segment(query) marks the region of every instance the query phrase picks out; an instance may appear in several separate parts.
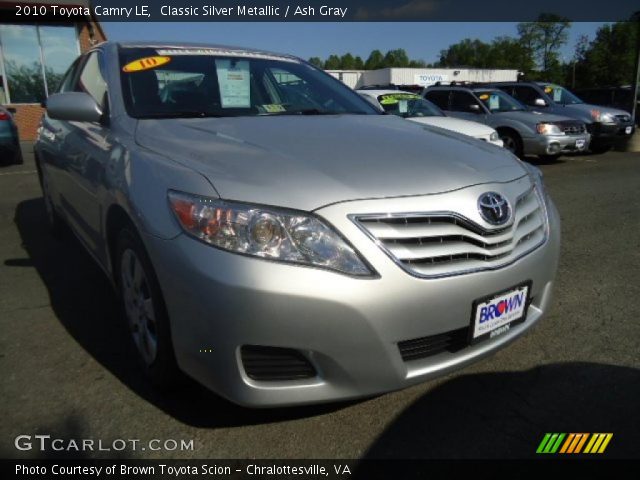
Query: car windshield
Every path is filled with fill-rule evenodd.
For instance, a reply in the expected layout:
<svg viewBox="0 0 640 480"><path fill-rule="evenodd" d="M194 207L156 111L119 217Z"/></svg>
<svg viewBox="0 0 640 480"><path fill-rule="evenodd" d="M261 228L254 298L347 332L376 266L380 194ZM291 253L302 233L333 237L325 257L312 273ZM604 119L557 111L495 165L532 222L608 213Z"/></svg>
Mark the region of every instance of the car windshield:
<svg viewBox="0 0 640 480"><path fill-rule="evenodd" d="M233 51L216 48L120 48L120 69L125 105L129 114L136 118L172 118L293 115L367 114L381 114L372 105L337 80L310 65L292 58L251 52Z"/></svg>
<svg viewBox="0 0 640 480"><path fill-rule="evenodd" d="M556 85L551 84L547 84L542 86L546 94L556 103L565 105L570 104L580 104L584 103L584 102L568 90L566 88Z"/></svg>
<svg viewBox="0 0 640 480"><path fill-rule="evenodd" d="M415 94L398 92L400 93L390 93L380 95L376 98L386 113L408 118L421 117L446 116L438 107L432 103Z"/></svg>
<svg viewBox="0 0 640 480"><path fill-rule="evenodd" d="M525 107L514 98L504 92L497 90L491 90L489 91L475 91L476 95L492 113L516 111L520 111L525 110Z"/></svg>

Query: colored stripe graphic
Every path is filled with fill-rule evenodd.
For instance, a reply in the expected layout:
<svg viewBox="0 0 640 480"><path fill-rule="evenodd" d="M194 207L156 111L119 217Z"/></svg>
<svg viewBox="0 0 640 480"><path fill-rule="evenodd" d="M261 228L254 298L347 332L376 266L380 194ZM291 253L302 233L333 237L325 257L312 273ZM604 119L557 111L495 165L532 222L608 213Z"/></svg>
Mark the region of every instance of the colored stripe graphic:
<svg viewBox="0 0 640 480"><path fill-rule="evenodd" d="M564 454L578 454L582 453L589 454L603 453L614 435L611 433L571 433L567 434L563 433L546 433L538 446L536 453L541 454L553 454L557 453Z"/></svg>
<svg viewBox="0 0 640 480"><path fill-rule="evenodd" d="M566 434L564 433L547 433L539 445L536 453L555 454L560 446L560 445Z"/></svg>

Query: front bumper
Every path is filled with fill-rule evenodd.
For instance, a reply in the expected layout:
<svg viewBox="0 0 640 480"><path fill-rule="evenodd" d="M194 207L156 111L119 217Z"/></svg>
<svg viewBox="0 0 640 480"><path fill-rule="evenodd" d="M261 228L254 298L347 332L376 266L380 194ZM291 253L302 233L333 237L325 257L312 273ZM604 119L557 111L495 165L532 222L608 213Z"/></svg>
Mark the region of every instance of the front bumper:
<svg viewBox="0 0 640 480"><path fill-rule="evenodd" d="M630 137L632 136L636 128L633 122L629 121L630 122L619 122L611 124L596 123L588 124L587 128L592 137L593 143L604 144L612 144L618 140Z"/></svg>
<svg viewBox="0 0 640 480"><path fill-rule="evenodd" d="M555 155L565 153L585 151L588 147L591 141L591 135L588 133L580 135L537 135L523 139L524 153L531 155Z"/></svg>
<svg viewBox="0 0 640 480"><path fill-rule="evenodd" d="M532 327L548 311L559 252L559 218L554 206L549 204L550 235L547 241L531 253L500 269L437 279L422 279L410 275L400 268L346 216L345 212L364 212L384 207L394 211L414 211L427 196L380 201L360 201L334 205L317 211L349 239L379 274L374 278L355 278L323 270L283 264L224 252L183 235L168 241L146 235L144 239L157 272L170 317L176 358L182 370L212 390L238 404L255 407L281 406L342 400L370 396L406 387L440 375L480 359L505 346ZM473 300L519 284L530 279L533 284L527 319L504 334L453 353L445 352L419 360L403 361L397 342L459 329L469 325ZM285 381L255 381L247 375L241 362L240 349L243 345L275 346L294 349L302 353L319 373L314 378ZM499 187L482 185L482 189Z"/></svg>

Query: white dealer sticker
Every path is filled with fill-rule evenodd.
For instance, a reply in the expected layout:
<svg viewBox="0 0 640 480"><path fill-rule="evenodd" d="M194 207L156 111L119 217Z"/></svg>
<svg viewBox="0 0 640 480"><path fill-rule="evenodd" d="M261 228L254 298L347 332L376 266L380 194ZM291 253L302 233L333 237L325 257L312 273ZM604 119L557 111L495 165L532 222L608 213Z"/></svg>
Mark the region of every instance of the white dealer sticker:
<svg viewBox="0 0 640 480"><path fill-rule="evenodd" d="M476 304L475 311L472 341L485 335L492 336L506 332L509 328L501 328L515 321L522 319L525 314L529 289L529 285L523 285L491 299Z"/></svg>

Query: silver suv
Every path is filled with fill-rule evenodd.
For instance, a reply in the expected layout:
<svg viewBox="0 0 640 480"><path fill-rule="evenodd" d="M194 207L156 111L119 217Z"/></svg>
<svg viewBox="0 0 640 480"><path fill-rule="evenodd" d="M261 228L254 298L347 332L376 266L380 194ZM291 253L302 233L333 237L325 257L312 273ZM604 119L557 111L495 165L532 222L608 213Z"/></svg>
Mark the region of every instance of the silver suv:
<svg viewBox="0 0 640 480"><path fill-rule="evenodd" d="M188 44L116 44L102 44L82 56L67 73L58 94L50 96L35 150L49 222L55 232L67 224L108 275L118 293L143 370L158 384L172 383L180 370L232 401L249 406L293 405L369 396L409 386L467 365L504 347L536 324L549 309L559 253L560 229L558 214L544 187L540 173L504 149L452 132L383 114L339 81L299 58L255 50Z"/></svg>
<svg viewBox="0 0 640 480"><path fill-rule="evenodd" d="M555 160L563 153L585 151L589 147L590 137L584 122L566 117L529 111L521 103L499 89L480 86L436 86L425 89L424 97L437 105L449 115L486 124L497 130L506 148L518 156L529 155L536 155L547 161Z"/></svg>

